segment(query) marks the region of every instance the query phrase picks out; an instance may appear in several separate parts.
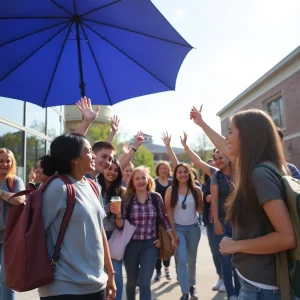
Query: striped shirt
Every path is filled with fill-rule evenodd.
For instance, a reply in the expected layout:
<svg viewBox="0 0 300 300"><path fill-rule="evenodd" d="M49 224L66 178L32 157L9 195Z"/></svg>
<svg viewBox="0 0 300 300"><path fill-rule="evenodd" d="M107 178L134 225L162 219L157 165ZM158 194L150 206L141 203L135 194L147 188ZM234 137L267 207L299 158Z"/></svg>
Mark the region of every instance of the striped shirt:
<svg viewBox="0 0 300 300"><path fill-rule="evenodd" d="M152 202L151 197L150 191L144 204L141 204L138 200L137 196L135 194L132 202L132 206L130 216L130 223L137 227L135 232L132 238L134 240L148 240L153 238L157 238L156 222L157 214L155 207ZM160 223L165 229L168 232L172 231L172 229L168 219L166 215L165 209L163 201L161 197L158 193L154 193L157 197L158 201L158 207ZM128 206L123 200L122 207L122 215L123 219L126 219L126 210Z"/></svg>

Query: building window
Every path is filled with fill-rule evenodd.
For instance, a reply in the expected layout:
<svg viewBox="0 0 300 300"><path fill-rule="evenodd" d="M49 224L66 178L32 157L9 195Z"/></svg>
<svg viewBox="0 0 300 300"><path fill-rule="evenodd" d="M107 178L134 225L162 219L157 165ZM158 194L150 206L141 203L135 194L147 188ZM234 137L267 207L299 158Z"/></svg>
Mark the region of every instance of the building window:
<svg viewBox="0 0 300 300"><path fill-rule="evenodd" d="M62 133L62 118L60 114L55 110L52 108L48 108L47 111L47 135L53 138L57 137L58 136Z"/></svg>
<svg viewBox="0 0 300 300"><path fill-rule="evenodd" d="M280 97L276 99L266 103L266 109L267 111L270 115L275 123L278 127L282 127L283 126L283 122L282 105L282 98L280 95Z"/></svg>
<svg viewBox="0 0 300 300"><path fill-rule="evenodd" d="M19 125L24 125L24 103L25 102L9 98L1 97L0 98L0 117L5 119L13 123L15 123Z"/></svg>
<svg viewBox="0 0 300 300"><path fill-rule="evenodd" d="M14 154L17 164L17 175L23 179L24 177L24 132L18 129L4 124L0 122L0 148L7 148L11 150Z"/></svg>
<svg viewBox="0 0 300 300"><path fill-rule="evenodd" d="M30 172L30 169L35 167L36 163L40 157L44 156L46 153L46 140L45 140L34 135L28 134L26 140L27 140L26 157L26 172L25 176L26 178L26 182L28 181L28 177Z"/></svg>
<svg viewBox="0 0 300 300"><path fill-rule="evenodd" d="M33 104L28 102L26 102L26 127L33 129L43 134L46 134L46 109Z"/></svg>

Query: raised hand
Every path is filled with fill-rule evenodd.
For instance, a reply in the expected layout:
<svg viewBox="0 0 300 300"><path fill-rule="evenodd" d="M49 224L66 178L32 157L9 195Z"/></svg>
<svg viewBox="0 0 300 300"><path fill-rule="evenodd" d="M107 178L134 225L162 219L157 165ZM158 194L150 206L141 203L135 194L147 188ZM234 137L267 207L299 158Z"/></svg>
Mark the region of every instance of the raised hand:
<svg viewBox="0 0 300 300"><path fill-rule="evenodd" d="M202 104L199 111L195 106L191 109L190 114L190 119L194 121L194 123L200 126L201 127L203 123L202 114L202 109L203 105Z"/></svg>
<svg viewBox="0 0 300 300"><path fill-rule="evenodd" d="M188 136L186 132L183 132L183 139L180 135L180 140L182 145L184 146L182 147L186 147L187 145L187 140Z"/></svg>
<svg viewBox="0 0 300 300"><path fill-rule="evenodd" d="M82 114L84 120L92 122L93 121L97 118L98 115L100 110L100 106L97 107L95 111L93 109L91 103L91 99L86 97L82 97L78 102L77 100L76 105Z"/></svg>
<svg viewBox="0 0 300 300"><path fill-rule="evenodd" d="M115 132L117 132L118 131L120 119L119 120L118 116L114 115L111 119L111 130Z"/></svg>
<svg viewBox="0 0 300 300"><path fill-rule="evenodd" d="M171 141L171 135L169 135L167 131L165 132L163 132L162 135L161 139L162 139L165 145L165 146L169 146Z"/></svg>
<svg viewBox="0 0 300 300"><path fill-rule="evenodd" d="M126 143L122 145L122 150L124 154L128 154L130 149L129 146L130 145Z"/></svg>
<svg viewBox="0 0 300 300"><path fill-rule="evenodd" d="M142 131L138 131L134 142L134 147L137 148L141 146L144 142L144 138L143 133Z"/></svg>
<svg viewBox="0 0 300 300"><path fill-rule="evenodd" d="M35 181L36 175L34 171L34 168L31 168L29 176L29 182L33 183Z"/></svg>

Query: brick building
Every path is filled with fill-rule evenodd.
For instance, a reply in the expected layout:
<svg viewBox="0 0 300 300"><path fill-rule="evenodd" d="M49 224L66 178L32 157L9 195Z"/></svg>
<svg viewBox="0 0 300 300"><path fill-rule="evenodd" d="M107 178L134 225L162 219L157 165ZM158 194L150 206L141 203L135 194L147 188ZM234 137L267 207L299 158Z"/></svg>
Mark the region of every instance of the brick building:
<svg viewBox="0 0 300 300"><path fill-rule="evenodd" d="M227 135L229 122L229 118L236 112L244 109L255 108L261 109L267 111L276 123L281 129L284 134L284 141L287 158L289 162L294 163L299 169L300 165L300 46L286 57L232 101L216 114L221 118L221 130L223 135Z"/></svg>

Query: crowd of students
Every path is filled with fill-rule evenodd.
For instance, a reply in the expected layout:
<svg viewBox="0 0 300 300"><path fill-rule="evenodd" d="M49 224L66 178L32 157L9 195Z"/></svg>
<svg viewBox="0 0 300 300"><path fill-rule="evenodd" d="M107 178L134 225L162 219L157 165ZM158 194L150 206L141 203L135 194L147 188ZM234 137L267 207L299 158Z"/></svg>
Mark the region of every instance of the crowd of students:
<svg viewBox="0 0 300 300"><path fill-rule="evenodd" d="M60 257L54 275L54 282L39 288L40 298L44 300L99 300L114 299L121 300L124 292L129 300L136 300L136 287L140 287L140 300L151 300L151 280L161 281L163 264L166 280L172 280L170 273L170 260L159 260L158 253L161 243L157 234L157 219L168 234L175 258L177 277L182 293L181 300L201 299L201 291L196 289L197 254L201 233L199 218L201 214L206 230L218 279L212 289L227 293L228 300L282 299L276 278L276 265L275 254L297 247L296 236L285 201L284 189L280 177L261 164L266 162L273 165L284 173L300 178L300 174L296 167L287 163L285 159L281 134L270 117L264 111L252 109L236 113L231 119L228 137L224 138L212 129L202 118L202 109L191 108L190 118L201 128L216 147L211 160L204 162L187 144L188 135L184 133L181 142L191 162L204 172L204 181L201 188L188 164L178 162L171 146L171 138L167 132L162 135L172 166L166 161L159 162L156 167L156 179L151 178L148 167L132 165L131 160L144 141L142 132L138 132L132 146L124 147L122 155L117 155L115 148L111 143L119 125L119 118L113 117L109 135L105 141L99 141L91 145L85 136L90 126L100 110L93 110L89 99L83 98L76 104L84 119L76 132L59 136L51 143L49 155L40 158L29 176L28 189L37 189L55 173L67 175L76 189L76 204L60 252ZM1 261L0 282L0 300L15 300L15 293L6 287L3 259L3 247L6 219L10 205L18 205L26 201L24 196L15 197L14 193L26 189L22 179L16 176L16 161L8 146L0 150L0 254ZM42 213L49 255L52 257L66 207L67 196L65 184L58 178L54 178L47 186L42 199ZM137 227L126 247L123 260L111 259L108 242L115 230L123 230L126 221ZM94 179L99 189L99 199L86 178ZM127 275L126 289L123 293L123 264ZM118 196L122 198L121 206L110 200ZM274 228L271 233L261 231L266 227ZM297 299L293 292L290 299Z"/></svg>

